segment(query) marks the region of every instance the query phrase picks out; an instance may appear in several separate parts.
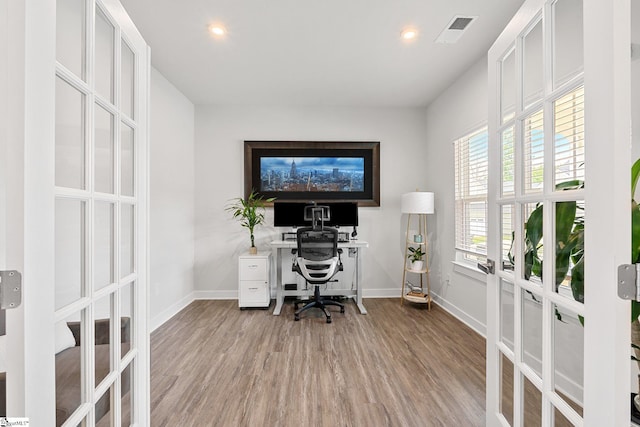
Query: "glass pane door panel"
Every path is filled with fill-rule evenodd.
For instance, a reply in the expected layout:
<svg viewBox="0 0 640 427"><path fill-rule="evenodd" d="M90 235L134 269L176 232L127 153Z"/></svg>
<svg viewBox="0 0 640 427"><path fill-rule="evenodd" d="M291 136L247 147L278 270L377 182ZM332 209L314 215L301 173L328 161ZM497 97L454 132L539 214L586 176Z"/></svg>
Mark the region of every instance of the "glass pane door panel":
<svg viewBox="0 0 640 427"><path fill-rule="evenodd" d="M94 290L99 290L109 285L114 282L114 252L115 248L114 243L115 239L114 232L114 204L109 202L99 201L95 201L94 206L94 249L93 282Z"/></svg>
<svg viewBox="0 0 640 427"><path fill-rule="evenodd" d="M112 114L96 104L95 109L95 127L94 132L95 138L94 157L95 179L95 191L105 193L114 194L115 145L114 140L114 119Z"/></svg>
<svg viewBox="0 0 640 427"><path fill-rule="evenodd" d="M134 97L135 57L133 52L123 39L121 42L121 95L120 110L130 118L135 119L134 114Z"/></svg>
<svg viewBox="0 0 640 427"><path fill-rule="evenodd" d="M528 427L537 427L542 426L541 418L542 412L542 395L539 389L537 389L533 383L531 383L527 377L523 375L524 393L523 397L524 401L523 426Z"/></svg>
<svg viewBox="0 0 640 427"><path fill-rule="evenodd" d="M121 427L129 427L131 423L131 414L134 407L134 402L132 398L132 387L134 383L134 367L132 362L124 369L121 375Z"/></svg>
<svg viewBox="0 0 640 427"><path fill-rule="evenodd" d="M513 391L514 383L514 369L513 364L504 354L500 353L501 361L501 366L500 370L501 378L501 388L500 411L510 425L513 425L513 416L514 404L513 399L514 395Z"/></svg>
<svg viewBox="0 0 640 427"><path fill-rule="evenodd" d="M55 330L56 355L55 359L56 425L59 426L71 416L79 406L87 400L87 393L83 386L85 375L83 364L84 343L82 339L85 329L86 312L83 310L57 324Z"/></svg>
<svg viewBox="0 0 640 427"><path fill-rule="evenodd" d="M585 172L584 121L584 87L581 86L560 98L554 102L554 176L556 189L569 181L578 180L584 182Z"/></svg>
<svg viewBox="0 0 640 427"><path fill-rule="evenodd" d="M522 206L524 218L522 233L524 237L523 258L523 278L529 280L533 283L538 285L542 285L543 247L543 203L527 203Z"/></svg>
<svg viewBox="0 0 640 427"><path fill-rule="evenodd" d="M515 79L516 75L515 62L515 50L512 50L504 59L501 64L501 117L503 123L513 119L515 115L516 100Z"/></svg>
<svg viewBox="0 0 640 427"><path fill-rule="evenodd" d="M121 288L120 293L121 325L121 357L125 356L131 348L133 332L135 324L133 315L135 282L131 282Z"/></svg>
<svg viewBox="0 0 640 427"><path fill-rule="evenodd" d="M555 205L556 216L555 247L555 291L570 299L584 303L584 200L558 202Z"/></svg>
<svg viewBox="0 0 640 427"><path fill-rule="evenodd" d="M501 340L510 350L514 351L514 293L513 284L503 280L500 281L501 289L500 299L501 309L500 316Z"/></svg>
<svg viewBox="0 0 640 427"><path fill-rule="evenodd" d="M502 170L501 178L502 186L502 195L505 196L513 195L515 188L515 169L514 140L514 130L513 126L506 129L502 132L501 162Z"/></svg>
<svg viewBox="0 0 640 427"><path fill-rule="evenodd" d="M502 242L501 246L502 250L502 263L500 263L500 268L507 271L513 271L515 266L514 246L515 230L515 205L511 204L501 206L501 218L502 238Z"/></svg>
<svg viewBox="0 0 640 427"><path fill-rule="evenodd" d="M558 87L575 76L583 70L583 0L558 0L553 5L553 10L554 58L554 87Z"/></svg>
<svg viewBox="0 0 640 427"><path fill-rule="evenodd" d="M86 68L85 64L86 50L85 42L86 20L85 0L57 0L56 5L56 56L58 61L77 76L85 81Z"/></svg>
<svg viewBox="0 0 640 427"><path fill-rule="evenodd" d="M84 295L85 273L85 241L86 237L85 224L85 202L81 201L61 198L56 200L55 213L55 304L56 310L77 300Z"/></svg>
<svg viewBox="0 0 640 427"><path fill-rule="evenodd" d="M554 427L573 427L574 425L556 408L554 408L554 424L553 422Z"/></svg>
<svg viewBox="0 0 640 427"><path fill-rule="evenodd" d="M524 189L525 193L535 193L542 192L543 188L544 166L544 144L543 121L543 111L539 110L528 117L523 121L524 135L523 141L524 167Z"/></svg>
<svg viewBox="0 0 640 427"><path fill-rule="evenodd" d="M539 21L523 39L523 98L525 108L531 105L541 99L543 95L543 42L542 21Z"/></svg>
<svg viewBox="0 0 640 427"><path fill-rule="evenodd" d="M121 151L120 155L121 169L121 195L126 196L134 196L134 166L135 162L134 147L134 130L129 126L123 122L121 125Z"/></svg>
<svg viewBox="0 0 640 427"><path fill-rule="evenodd" d="M542 349L542 312L541 297L524 290L522 292L522 311L523 315L522 322L522 361L531 368L541 377Z"/></svg>
<svg viewBox="0 0 640 427"><path fill-rule="evenodd" d="M103 12L97 6L96 10L95 29L95 83L96 91L106 99L113 102L114 84L114 58L115 54L114 43L114 39L115 29Z"/></svg>
<svg viewBox="0 0 640 427"><path fill-rule="evenodd" d="M94 324L95 338L95 387L99 386L103 379L113 370L112 349L111 337L113 336L113 326L112 322L113 316L113 294L109 294L94 303L94 312L95 320Z"/></svg>
<svg viewBox="0 0 640 427"><path fill-rule="evenodd" d="M85 116L84 112L85 96L65 81L58 77L56 81L55 141L55 180L57 186L81 189L85 189Z"/></svg>
<svg viewBox="0 0 640 427"><path fill-rule="evenodd" d="M582 407L583 398L584 370L584 328L578 315L560 306L554 305L553 333L554 357L553 365L554 371L553 382L555 392L581 416L583 412Z"/></svg>
<svg viewBox="0 0 640 427"><path fill-rule="evenodd" d="M121 207L120 234L121 241L120 242L120 279L134 272L134 205L122 203Z"/></svg>
<svg viewBox="0 0 640 427"><path fill-rule="evenodd" d="M99 399L94 408L95 412L96 427L111 427L115 425L114 419L114 415L113 406L110 402L114 402L115 390L114 384L109 388L104 393Z"/></svg>

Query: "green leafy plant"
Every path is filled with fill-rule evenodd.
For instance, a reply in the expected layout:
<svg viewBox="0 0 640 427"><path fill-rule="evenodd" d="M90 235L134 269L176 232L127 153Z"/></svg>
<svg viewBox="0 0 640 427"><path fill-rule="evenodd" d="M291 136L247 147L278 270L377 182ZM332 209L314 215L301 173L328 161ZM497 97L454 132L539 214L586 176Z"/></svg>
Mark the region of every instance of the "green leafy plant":
<svg viewBox="0 0 640 427"><path fill-rule="evenodd" d="M632 167L631 174L631 193L632 198L631 200L632 234L631 263L640 263L640 207L634 198L635 193L638 181L640 177L640 159L638 159ZM632 301L632 321L638 324L638 318L640 315L640 302ZM640 330L640 325L637 326Z"/></svg>
<svg viewBox="0 0 640 427"><path fill-rule="evenodd" d="M265 199L253 190L252 190L249 196L246 200L242 198L231 199L225 210L231 213L233 218L239 220L242 227L248 228L250 235L251 247L255 248L254 228L259 225L264 223L265 219L264 212L265 203L273 202L276 198L269 198Z"/></svg>
<svg viewBox="0 0 640 427"><path fill-rule="evenodd" d="M555 222L556 227L555 232L556 257L555 262L555 287L556 293L570 271L570 286L574 299L580 302L584 302L584 221L582 215L576 215L582 208L576 201L565 201L556 203ZM538 203L527 219L524 230L524 278L528 280L532 275L542 278L543 262L541 255L543 247L543 205ZM555 185L557 190L572 190L584 188L584 182L580 180L572 180ZM513 252L513 235L512 238L512 246L509 251L508 258L511 265L515 265L515 258ZM556 311L556 316L560 319L560 313Z"/></svg>
<svg viewBox="0 0 640 427"><path fill-rule="evenodd" d="M570 272L570 285L573 297L577 301L584 303L584 221L581 215L577 215L578 211L582 209L576 202L570 201L556 203L556 258L555 285L556 291ZM542 219L543 205L537 205L528 218L525 227L524 276L528 280L532 274L541 278L543 261L540 257L542 246ZM631 263L640 263L640 205L635 201L634 197L640 174L640 158L633 165L631 171L631 235L632 239L631 256ZM636 354L634 360L640 361L640 302L632 301L631 320L631 327L632 333L631 342ZM558 184L555 188L562 190L584 188L584 182L576 180ZM513 266L515 262L513 251L513 239L512 246L509 252L509 262ZM561 319L560 313L556 310L556 316ZM584 325L584 319L580 317L580 322Z"/></svg>
<svg viewBox="0 0 640 427"><path fill-rule="evenodd" d="M422 259L425 254L423 251L421 246L417 247L418 248L410 247L408 249L409 253L407 257L412 261L410 262L414 262L422 260Z"/></svg>
<svg viewBox="0 0 640 427"><path fill-rule="evenodd" d="M638 181L640 177L640 158L632 165L631 176L631 220L632 232L631 263L640 263L640 207L634 198L635 193ZM640 323L638 319L640 315L640 302L631 300L631 344L635 354L632 358L640 363Z"/></svg>

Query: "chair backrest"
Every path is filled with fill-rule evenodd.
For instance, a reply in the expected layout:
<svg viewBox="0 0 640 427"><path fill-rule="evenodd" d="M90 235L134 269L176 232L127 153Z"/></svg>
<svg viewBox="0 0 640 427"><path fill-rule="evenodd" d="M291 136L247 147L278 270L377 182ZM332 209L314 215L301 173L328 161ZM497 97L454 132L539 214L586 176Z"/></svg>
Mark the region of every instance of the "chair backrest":
<svg viewBox="0 0 640 427"><path fill-rule="evenodd" d="M331 228L325 228L318 230L312 227L298 228L297 235L297 260L294 269L306 279L309 283L318 284L327 283L341 268L340 260L338 254L338 230Z"/></svg>
<svg viewBox="0 0 640 427"><path fill-rule="evenodd" d="M297 230L297 249L298 257L314 261L324 261L338 256L338 230L326 227L320 230L315 230L311 227L304 227Z"/></svg>

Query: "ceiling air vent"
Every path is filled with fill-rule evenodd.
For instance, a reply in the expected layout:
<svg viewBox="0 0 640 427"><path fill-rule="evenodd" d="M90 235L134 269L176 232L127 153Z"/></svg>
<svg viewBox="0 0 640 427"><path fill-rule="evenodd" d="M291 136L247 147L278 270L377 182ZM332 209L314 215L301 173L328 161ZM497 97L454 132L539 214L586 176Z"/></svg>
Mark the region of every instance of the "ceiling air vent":
<svg viewBox="0 0 640 427"><path fill-rule="evenodd" d="M436 40L437 43L451 44L457 42L463 34L475 20L478 16L465 16L455 15L446 27L440 34Z"/></svg>

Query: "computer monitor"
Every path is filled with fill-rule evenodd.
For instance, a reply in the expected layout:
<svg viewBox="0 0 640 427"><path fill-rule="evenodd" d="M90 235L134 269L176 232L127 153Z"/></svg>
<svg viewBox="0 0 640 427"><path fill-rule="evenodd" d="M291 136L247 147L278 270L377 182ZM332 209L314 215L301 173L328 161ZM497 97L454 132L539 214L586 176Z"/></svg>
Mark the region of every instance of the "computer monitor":
<svg viewBox="0 0 640 427"><path fill-rule="evenodd" d="M292 202L276 202L274 204L274 227L300 227L309 225L309 223L304 220L304 210L308 203Z"/></svg>
<svg viewBox="0 0 640 427"><path fill-rule="evenodd" d="M329 206L330 214L330 219L324 224L333 227L358 226L358 206L357 202L332 202L330 203L321 203L324 205Z"/></svg>
<svg viewBox="0 0 640 427"><path fill-rule="evenodd" d="M276 202L274 204L274 227L294 227L311 226L311 221L305 220L305 207L313 205L308 202ZM329 220L324 221L324 225L334 227L358 226L358 207L357 202L319 202L318 205L329 206Z"/></svg>

